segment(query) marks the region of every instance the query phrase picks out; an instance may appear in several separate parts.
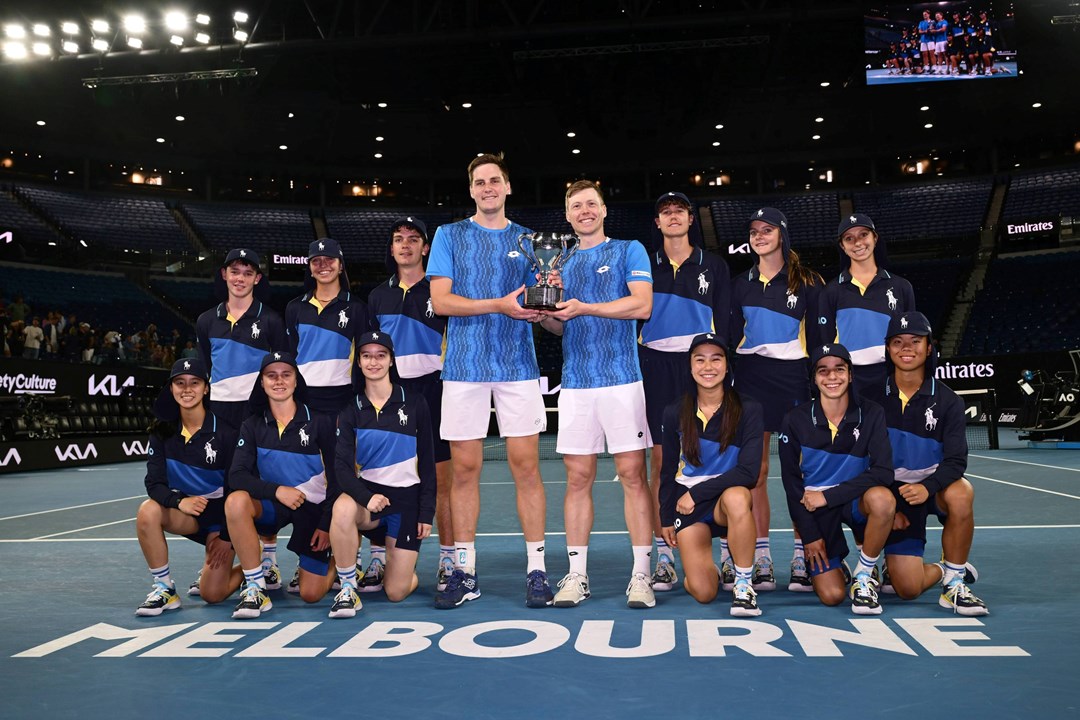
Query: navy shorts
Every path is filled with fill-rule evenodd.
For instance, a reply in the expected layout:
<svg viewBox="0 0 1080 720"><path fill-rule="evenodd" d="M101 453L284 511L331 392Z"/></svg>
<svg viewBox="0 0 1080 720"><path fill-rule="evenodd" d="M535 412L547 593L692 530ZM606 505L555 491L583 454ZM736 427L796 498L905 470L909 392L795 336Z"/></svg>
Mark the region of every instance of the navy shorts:
<svg viewBox="0 0 1080 720"><path fill-rule="evenodd" d="M396 540L396 547L405 550L419 551L421 541L417 534L419 519L419 485L402 488L382 485L365 480L362 481L369 491L386 496L391 503L384 511L372 514L372 519L380 522L380 527L363 533L377 545L380 537L385 545L385 538L390 537Z"/></svg>
<svg viewBox="0 0 1080 720"><path fill-rule="evenodd" d="M676 535L682 530L694 524L703 523L710 529L711 538L722 537L727 537L728 527L717 524L715 520L715 509L720 497L716 497L696 505L690 515L683 515L677 512L675 517L674 526Z"/></svg>
<svg viewBox="0 0 1080 720"><path fill-rule="evenodd" d="M445 462L451 459L449 442L441 439L440 435L443 386L441 378L441 372L437 371L420 377L405 379L401 379L400 383L407 392L415 392L421 394L425 399L427 403L432 426L432 435L434 442L434 458L436 463Z"/></svg>
<svg viewBox="0 0 1080 720"><path fill-rule="evenodd" d="M256 529L260 535L274 535L285 526L292 525L291 535L287 548L299 556L299 565L306 571L325 576L329 571L330 550L316 551L311 548L311 540L321 520L324 508L322 504L306 502L294 510L287 507L276 500L260 500L263 511L261 517L256 520Z"/></svg>
<svg viewBox="0 0 1080 720"><path fill-rule="evenodd" d="M645 395L647 421L653 446L662 446L662 420L665 407L680 397L692 387L688 352L663 352L639 345L638 352Z"/></svg>
<svg viewBox="0 0 1080 720"><path fill-rule="evenodd" d="M844 523L852 528L856 536L857 542L861 542L861 530L865 528L866 518L858 509L858 497L842 506L818 508L811 514L824 541L828 564L826 570L818 570L808 566L811 575L815 576L838 568L850 552L843 530Z"/></svg>
<svg viewBox="0 0 1080 720"><path fill-rule="evenodd" d="M797 360L781 360L751 354L743 355L735 354L734 387L742 396L752 398L762 405L764 413L764 431L772 433L779 432L783 418L791 409L810 399L809 363L807 359Z"/></svg>
<svg viewBox="0 0 1080 720"><path fill-rule="evenodd" d="M221 534L225 526L224 498L209 499L207 506L203 512L195 518L198 523L198 529L196 533L183 536L200 544L205 545L209 535L216 532Z"/></svg>

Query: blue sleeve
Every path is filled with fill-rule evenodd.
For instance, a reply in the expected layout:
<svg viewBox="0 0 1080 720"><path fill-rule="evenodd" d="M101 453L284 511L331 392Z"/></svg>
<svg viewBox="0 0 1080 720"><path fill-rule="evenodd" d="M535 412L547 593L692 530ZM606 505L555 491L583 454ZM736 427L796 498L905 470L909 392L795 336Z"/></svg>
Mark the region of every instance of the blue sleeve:
<svg viewBox="0 0 1080 720"><path fill-rule="evenodd" d="M790 517L804 544L808 544L822 538L821 534L811 512L804 507L801 502L805 489L805 484L801 464L801 440L798 435L798 422L793 410L788 413L783 420L778 438L778 453L781 466L781 477L785 492Z"/></svg>
<svg viewBox="0 0 1080 720"><path fill-rule="evenodd" d="M660 475L659 502L659 513L662 527L673 527L676 512L675 508L679 497L685 490L675 479L681 456L681 449L679 427L679 410L681 398L665 407L662 422L663 431L662 438L662 465Z"/></svg>
<svg viewBox="0 0 1080 720"><path fill-rule="evenodd" d="M627 284L634 282L646 281L651 284L653 280L651 266L648 256L642 244L635 240L631 240L627 249L626 256L626 275L625 280Z"/></svg>
<svg viewBox="0 0 1080 720"><path fill-rule="evenodd" d="M748 400L743 403L743 410L738 434L735 440L740 444L736 465L726 472L696 485L690 489L691 497L697 504L719 496L727 489L738 486L754 488L761 470L763 442L763 411L760 404Z"/></svg>
<svg viewBox="0 0 1080 720"><path fill-rule="evenodd" d="M428 260L427 273L428 277L441 277L454 278L453 263L453 254L450 241L445 230L441 227L436 230Z"/></svg>

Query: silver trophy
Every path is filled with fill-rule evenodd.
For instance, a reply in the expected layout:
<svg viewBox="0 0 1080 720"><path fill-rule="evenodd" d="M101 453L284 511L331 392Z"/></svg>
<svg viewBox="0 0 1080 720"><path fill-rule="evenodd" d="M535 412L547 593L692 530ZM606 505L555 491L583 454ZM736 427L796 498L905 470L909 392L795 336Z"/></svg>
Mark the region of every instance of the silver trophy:
<svg viewBox="0 0 1080 720"><path fill-rule="evenodd" d="M539 280L537 285L526 289L523 306L528 309L545 310L556 310L556 304L562 301L562 288L551 284L549 278L551 272L559 270L578 249L580 241L577 236L570 234L544 233L524 233L519 236L518 241L519 246L526 257L531 263L533 270L539 273Z"/></svg>

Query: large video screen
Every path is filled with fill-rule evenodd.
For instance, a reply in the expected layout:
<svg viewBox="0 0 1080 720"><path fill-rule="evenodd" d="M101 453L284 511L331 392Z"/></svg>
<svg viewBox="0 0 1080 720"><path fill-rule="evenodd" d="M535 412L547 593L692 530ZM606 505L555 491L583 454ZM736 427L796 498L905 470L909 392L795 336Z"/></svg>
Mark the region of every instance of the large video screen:
<svg viewBox="0 0 1080 720"><path fill-rule="evenodd" d="M942 2L882 5L864 15L864 26L867 85L877 85L919 82L955 82L1016 77L1018 73L1015 40L1015 15L1011 2L988 0L981 5L973 5L969 2Z"/></svg>

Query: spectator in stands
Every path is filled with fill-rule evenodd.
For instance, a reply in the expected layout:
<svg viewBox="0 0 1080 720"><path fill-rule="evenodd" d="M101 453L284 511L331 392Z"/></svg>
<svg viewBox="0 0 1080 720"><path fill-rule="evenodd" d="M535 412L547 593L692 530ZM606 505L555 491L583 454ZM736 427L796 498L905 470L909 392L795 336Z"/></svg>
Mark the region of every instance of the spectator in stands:
<svg viewBox="0 0 1080 720"><path fill-rule="evenodd" d="M23 330L24 342L23 357L27 359L38 359L44 339L44 332L41 327L41 321L38 316L34 316L29 324Z"/></svg>
<svg viewBox="0 0 1080 720"><path fill-rule="evenodd" d="M726 348L729 327L731 275L726 262L718 256L704 249L704 241L688 198L680 192L668 192L658 198L655 204L655 227L651 257L653 279L653 305L651 318L640 327L638 350L646 399L646 408L652 447L650 485L654 499L658 503L659 477L663 456L661 422L665 408L691 387L689 348L692 338L703 333L715 333ZM677 580L672 553L661 534L658 513L654 510L654 531L657 547L657 567L652 577L653 590L669 591Z"/></svg>
<svg viewBox="0 0 1080 720"><path fill-rule="evenodd" d="M63 316L55 310L49 312L46 320L42 327L44 335L43 357L50 358L55 358L59 352L60 339L63 331Z"/></svg>
<svg viewBox="0 0 1080 720"><path fill-rule="evenodd" d="M180 358L186 359L198 356L198 351L193 341L187 340L180 353Z"/></svg>
<svg viewBox="0 0 1080 720"><path fill-rule="evenodd" d="M174 328L171 335L170 345L173 347L173 353L175 357L180 357L185 343L180 331L178 328Z"/></svg>
<svg viewBox="0 0 1080 720"><path fill-rule="evenodd" d="M450 444L439 437L442 413L442 348L446 338L447 318L435 313L431 306L430 281L425 275L425 264L430 248L430 240L426 226L418 217L404 217L395 220L389 229L385 264L392 277L374 288L368 296L368 305L371 328L397 338L394 367L401 386L407 392L422 395L426 400L432 427L437 484L435 516L440 546L436 590L442 592L454 568L455 540L450 508L452 477ZM368 567L358 589L366 591L370 577L380 578L380 567ZM381 554L377 537L372 544L372 562Z"/></svg>
<svg viewBox="0 0 1080 720"><path fill-rule="evenodd" d="M886 571L883 584L886 592L892 589L903 599L914 599L933 586L941 585L940 605L966 617L988 614L986 604L966 587L978 576L967 562L974 534L973 487L964 476L968 454L964 406L956 394L934 376L937 358L929 322L921 312L906 312L890 321L886 340L888 376L884 385L866 394L883 406L892 447L895 478L892 489L896 502L896 518L885 546ZM923 562L928 515L935 514L942 523L942 563Z"/></svg>
<svg viewBox="0 0 1080 720"><path fill-rule="evenodd" d="M886 377L884 337L891 318L916 309L913 288L907 280L885 270L887 259L884 241L879 237L872 219L865 214L855 213L842 218L837 231L842 273L827 284L820 300L819 335L822 342L836 342L845 345L850 353L854 367L854 392L859 394L870 388L882 387Z"/></svg>
<svg viewBox="0 0 1080 720"><path fill-rule="evenodd" d="M12 321L26 322L27 318L31 316L31 307L24 302L22 294L16 294L13 302L8 307L8 314Z"/></svg>
<svg viewBox="0 0 1080 720"><path fill-rule="evenodd" d="M104 335L102 339L102 352L109 361L125 360L125 352L123 346L121 334L115 330L109 330ZM171 367L171 364L162 367Z"/></svg>
<svg viewBox="0 0 1080 720"><path fill-rule="evenodd" d="M154 340L150 340L148 348L148 357L150 364L156 367L162 367L165 355L164 347L160 345Z"/></svg>
<svg viewBox="0 0 1080 720"><path fill-rule="evenodd" d="M79 324L80 356L80 360L85 363L92 362L94 355L98 348L98 338L95 330L86 321Z"/></svg>
<svg viewBox="0 0 1080 720"><path fill-rule="evenodd" d="M6 336L9 349L6 356L17 358L23 357L25 338L24 332L25 328L25 322L19 320L15 320L10 323L9 330Z"/></svg>
<svg viewBox="0 0 1080 720"><path fill-rule="evenodd" d="M148 342L152 341L156 344L161 344L161 341L157 332L157 327L155 323L150 323L147 327L145 332L145 336Z"/></svg>
<svg viewBox="0 0 1080 720"><path fill-rule="evenodd" d="M799 256L792 248L786 216L776 208L763 207L753 213L748 221L749 243L758 260L751 270L733 277L730 339L735 348L734 359L735 383L743 397L753 398L762 405L764 412L763 456L757 483L753 490L753 512L757 530L753 583L754 591L773 590L776 584L768 537L771 518L767 488L770 434L779 431L784 416L792 408L809 400L808 348L817 345L818 300L825 283L819 274L801 264ZM803 561L801 540L796 539L789 590L810 590L810 580ZM721 542L721 571L725 590L735 582L735 571L727 556L726 543Z"/></svg>

